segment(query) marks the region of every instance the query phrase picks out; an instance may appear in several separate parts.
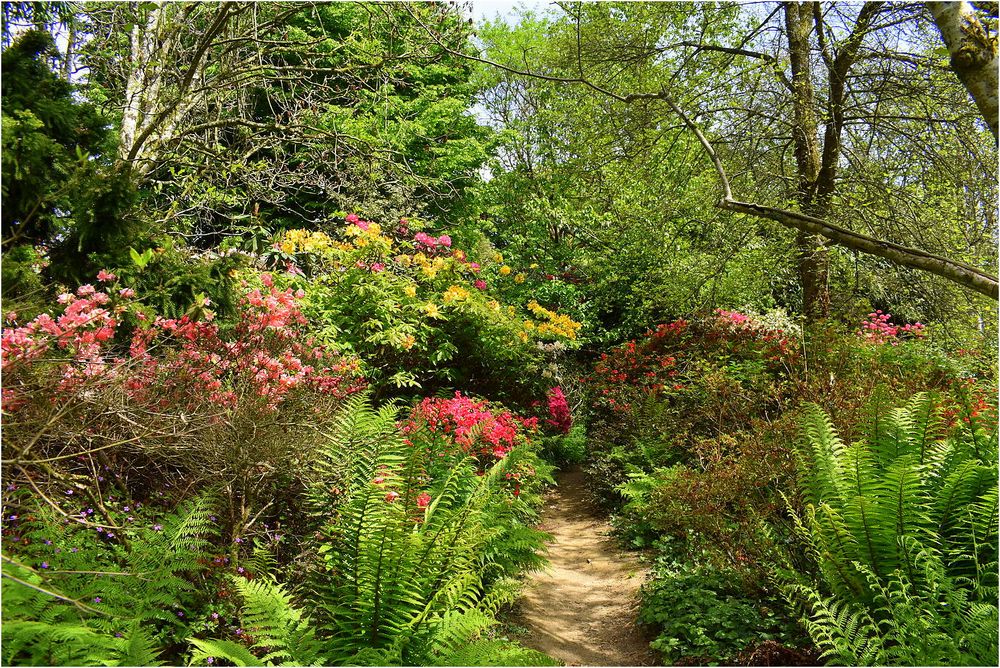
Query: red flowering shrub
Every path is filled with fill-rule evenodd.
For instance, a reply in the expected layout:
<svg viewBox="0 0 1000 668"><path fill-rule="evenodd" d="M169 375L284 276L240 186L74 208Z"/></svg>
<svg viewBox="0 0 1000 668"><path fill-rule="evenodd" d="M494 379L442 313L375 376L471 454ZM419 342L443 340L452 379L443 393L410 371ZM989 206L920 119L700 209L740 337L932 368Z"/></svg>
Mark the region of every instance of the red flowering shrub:
<svg viewBox="0 0 1000 668"><path fill-rule="evenodd" d="M762 379L783 377L798 355L796 344L780 330L773 330L759 325L747 316L735 312L719 310L714 316L691 322L681 319L646 332L645 339L630 341L600 356L588 381L593 393L593 407L599 411L609 413L626 413L651 394L665 397L678 395L707 376L706 363L715 367L725 367L736 373L729 383L756 385Z"/></svg>
<svg viewBox="0 0 1000 668"><path fill-rule="evenodd" d="M572 426L573 422L571 412L567 400L560 386L556 386L551 389L548 394L548 410L550 417L546 422L563 434L568 434Z"/></svg>
<svg viewBox="0 0 1000 668"><path fill-rule="evenodd" d="M404 432L409 433L423 426L431 433L444 435L452 439L465 453L501 459L526 437L524 432L537 428L537 418L521 418L505 409L498 410L491 408L488 401L473 399L456 392L454 398L426 398L413 409L409 421L404 427Z"/></svg>

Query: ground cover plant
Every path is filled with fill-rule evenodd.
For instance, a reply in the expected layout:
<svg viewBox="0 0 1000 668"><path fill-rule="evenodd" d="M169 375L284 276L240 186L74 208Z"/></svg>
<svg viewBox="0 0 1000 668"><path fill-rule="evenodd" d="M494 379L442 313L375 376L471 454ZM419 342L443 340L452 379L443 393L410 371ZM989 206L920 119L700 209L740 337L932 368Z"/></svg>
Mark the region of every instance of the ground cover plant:
<svg viewBox="0 0 1000 668"><path fill-rule="evenodd" d="M496 13L473 3L363 2L150 3L10 2L2 4L2 275L0 315L2 654L3 665L545 665L624 662L682 665L997 665L997 119L995 3L536 3ZM559 569L540 607L524 587L552 556ZM544 631L565 622L573 653ZM577 590L566 565L585 575L590 591Z"/></svg>

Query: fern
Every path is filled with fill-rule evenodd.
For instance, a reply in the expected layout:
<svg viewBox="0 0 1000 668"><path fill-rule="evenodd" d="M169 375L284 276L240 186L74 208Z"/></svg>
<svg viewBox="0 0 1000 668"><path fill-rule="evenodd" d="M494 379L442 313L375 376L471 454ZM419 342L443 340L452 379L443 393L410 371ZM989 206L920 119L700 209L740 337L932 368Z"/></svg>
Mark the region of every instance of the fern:
<svg viewBox="0 0 1000 668"><path fill-rule="evenodd" d="M977 457L988 449L965 430L947 437L935 396L918 394L905 407L887 410L881 393L876 395L872 421L863 441L844 448L826 416L814 406L804 412L802 436L796 446L802 496L807 506L795 525L818 567L819 580L814 582L792 577L785 585L786 594L804 610L806 627L826 658L836 663L860 665L907 664L916 665L971 664L994 665L997 660L997 482L995 468Z"/></svg>
<svg viewBox="0 0 1000 668"><path fill-rule="evenodd" d="M511 599L512 587L502 574L541 563L538 552L545 535L524 526L531 513L522 501L502 497L504 476L520 463L518 450L482 471L464 451L436 443L433 433L408 433L409 445L395 428L395 410L375 411L359 400L347 406L327 451L345 465L344 494L337 511L323 530L322 570L312 576L304 594L314 607L320 632L328 641L328 660L335 663L424 664L452 654L477 639L492 625L498 608ZM432 500L424 510L416 506L416 495L425 488ZM322 486L328 482L319 474L316 479ZM361 447L369 452L348 452Z"/></svg>
<svg viewBox="0 0 1000 668"><path fill-rule="evenodd" d="M30 563L42 563L46 568L31 568L13 558L4 555L3 604L4 660L8 663L36 663L62 665L160 665L159 648L180 640L177 634L182 626L176 610L193 602L195 575L201 572L215 524L211 520L212 496L199 496L159 521L159 527L138 527L127 530L127 543L103 542L81 526L64 524L43 507L36 511L37 520L25 531L30 547L22 547L19 558Z"/></svg>
<svg viewBox="0 0 1000 668"><path fill-rule="evenodd" d="M195 648L191 659L191 663L203 663L207 658L221 659L241 665L324 665L325 661L322 655L323 643L317 638L315 629L308 618L294 606L290 595L279 585L267 579L248 580L234 575L231 579L242 600L241 617L242 628L253 643L251 648L224 640L204 640L193 638L189 639ZM256 650L261 656L257 657L251 650Z"/></svg>

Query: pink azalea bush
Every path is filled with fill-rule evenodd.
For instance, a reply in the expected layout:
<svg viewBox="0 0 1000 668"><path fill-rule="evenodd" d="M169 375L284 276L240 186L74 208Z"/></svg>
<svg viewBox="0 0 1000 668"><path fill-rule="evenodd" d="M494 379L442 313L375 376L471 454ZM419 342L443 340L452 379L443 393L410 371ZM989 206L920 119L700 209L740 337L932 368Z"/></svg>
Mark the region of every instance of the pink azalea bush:
<svg viewBox="0 0 1000 668"><path fill-rule="evenodd" d="M908 335L917 338L923 338L925 326L918 322L912 324L896 325L891 322L891 315L877 310L868 314L867 318L862 321L859 336L869 343L898 345L901 338Z"/></svg>
<svg viewBox="0 0 1000 668"><path fill-rule="evenodd" d="M65 310L54 316L45 312L24 325L5 328L2 335L3 411L16 412L30 397L34 384L55 378L54 401L66 400L88 380L122 383L130 400L161 410L174 406L191 411L203 402L234 409L241 391L262 400L267 409L273 410L292 392L302 388L342 398L363 388L356 361L343 359L336 351L315 342L307 332L307 322L299 307L302 291L278 290L267 273L260 277L265 288L249 290L242 301L239 320L225 338L213 321L207 298L197 305L204 310L200 321L186 315L178 319L155 317L150 321L126 288L113 296L88 284L58 297ZM114 345L121 314L130 310L149 325L133 331L127 353ZM114 282L117 277L103 270L98 277L101 282Z"/></svg>
<svg viewBox="0 0 1000 668"><path fill-rule="evenodd" d="M414 408L409 421L404 427L404 432L410 433L423 426L431 433L444 435L452 439L467 453L501 459L526 437L525 432L537 428L537 418L521 418L507 410L491 408L489 401L474 399L457 392L453 398L426 398Z"/></svg>
<svg viewBox="0 0 1000 668"><path fill-rule="evenodd" d="M548 394L548 406L549 418L547 422L562 434L568 434L572 426L572 415L566 398L560 386L556 386L551 389Z"/></svg>

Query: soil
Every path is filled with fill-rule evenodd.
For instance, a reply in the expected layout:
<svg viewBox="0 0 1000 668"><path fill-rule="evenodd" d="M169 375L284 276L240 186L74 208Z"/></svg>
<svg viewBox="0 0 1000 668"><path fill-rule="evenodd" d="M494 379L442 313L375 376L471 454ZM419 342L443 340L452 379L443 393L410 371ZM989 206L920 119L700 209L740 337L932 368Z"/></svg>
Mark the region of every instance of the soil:
<svg viewBox="0 0 1000 668"><path fill-rule="evenodd" d="M584 473L577 468L557 475L558 486L546 497L540 528L553 536L548 546L549 568L530 574L519 608L518 623L528 629L528 635L520 640L527 646L543 652L569 665L606 666L640 666L657 665L657 656L648 646L651 637L637 623L639 589L646 577L646 571L635 555L622 549L610 535L610 527L598 509L593 506L586 489Z"/></svg>

